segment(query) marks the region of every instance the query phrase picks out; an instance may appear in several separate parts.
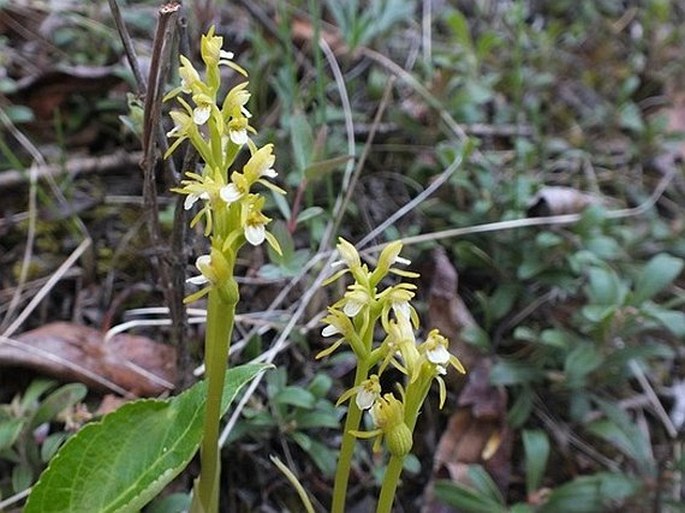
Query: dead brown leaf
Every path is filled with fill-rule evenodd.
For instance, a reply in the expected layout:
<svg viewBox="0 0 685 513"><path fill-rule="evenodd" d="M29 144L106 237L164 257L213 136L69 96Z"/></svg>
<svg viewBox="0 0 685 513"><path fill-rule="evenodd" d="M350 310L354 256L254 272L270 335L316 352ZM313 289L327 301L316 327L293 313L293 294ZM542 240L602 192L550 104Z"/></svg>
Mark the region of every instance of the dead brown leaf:
<svg viewBox="0 0 685 513"><path fill-rule="evenodd" d="M433 474L424 494L424 506L421 513L452 513L456 510L437 502L433 496L433 484L436 479L448 479L468 485L468 467L472 464L480 464L487 470L501 489L506 489L510 476L510 462L512 443L512 434L506 422L507 397L505 388L492 386L489 381L493 361L476 348L462 340L461 333L464 328L476 327L477 323L458 293L458 274L447 254L441 247L433 252L433 266L428 305L429 325L438 328L450 341L450 351L462 361L467 369L464 386L458 398L458 408L450 418L446 429L442 435L434 457ZM461 383L451 383L457 386Z"/></svg>
<svg viewBox="0 0 685 513"><path fill-rule="evenodd" d="M15 337L13 345L0 342L0 366L24 367L66 381L80 381L93 388L114 390L120 394L142 396L156 396L171 390L176 379L176 348L153 341L147 337L124 334L116 335L105 343L102 331L73 323L54 322Z"/></svg>
<svg viewBox="0 0 685 513"><path fill-rule="evenodd" d="M437 502L433 495L433 484L436 479L447 479L467 486L471 484L468 475L468 467L473 464L481 464L490 475L501 490L505 491L508 486L510 475L510 463L512 447L512 433L506 422L507 404L507 396L504 388L492 386L488 381L493 361L484 357L469 373L467 383L459 397L459 408L451 417L438 445L434 459L433 474L425 493L425 505L421 513L448 513L457 511Z"/></svg>

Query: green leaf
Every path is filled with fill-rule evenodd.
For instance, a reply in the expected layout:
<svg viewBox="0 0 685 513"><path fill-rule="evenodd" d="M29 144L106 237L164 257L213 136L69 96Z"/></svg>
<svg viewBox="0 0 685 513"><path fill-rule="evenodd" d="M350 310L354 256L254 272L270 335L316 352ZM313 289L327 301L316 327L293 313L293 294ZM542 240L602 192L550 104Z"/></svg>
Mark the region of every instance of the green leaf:
<svg viewBox="0 0 685 513"><path fill-rule="evenodd" d="M537 381L542 379L543 375L541 370L535 366L529 363L510 360L500 359L493 367L490 376L491 383L495 385L510 385L527 383Z"/></svg>
<svg viewBox="0 0 685 513"><path fill-rule="evenodd" d="M639 488L638 482L623 474L599 473L591 476L581 476L553 490L545 504L539 509L537 513L604 513L609 505L621 501L637 492Z"/></svg>
<svg viewBox="0 0 685 513"><path fill-rule="evenodd" d="M604 305L616 305L623 303L624 292L624 288L617 275L612 269L600 267L591 267L588 274L589 282L587 291L590 302L595 304Z"/></svg>
<svg viewBox="0 0 685 513"><path fill-rule="evenodd" d="M524 430L522 433L522 438L525 451L526 481L526 489L529 496L534 492L540 488L549 456L550 450L549 440L545 432L540 430Z"/></svg>
<svg viewBox="0 0 685 513"><path fill-rule="evenodd" d="M20 463L13 468L11 477L12 481L12 486L14 493L19 493L29 488L33 481L33 470L27 465L29 464Z"/></svg>
<svg viewBox="0 0 685 513"><path fill-rule="evenodd" d="M278 404L285 404L307 409L312 409L316 402L316 397L309 391L303 388L295 386L288 386L279 391L273 398L273 401Z"/></svg>
<svg viewBox="0 0 685 513"><path fill-rule="evenodd" d="M304 169L304 177L308 180L314 180L319 179L346 163L354 157L343 155L345 156L334 157L334 158L313 162Z"/></svg>
<svg viewBox="0 0 685 513"><path fill-rule="evenodd" d="M19 436L26 421L22 418L11 418L0 422L0 451L11 447Z"/></svg>
<svg viewBox="0 0 685 513"><path fill-rule="evenodd" d="M640 466L644 473L651 474L655 473L655 463L648 439L635 423L631 419L627 413L610 402L595 397L594 400L601 410L606 414L607 418L598 420L588 425L587 429L594 434L608 441L625 454L634 459Z"/></svg>
<svg viewBox="0 0 685 513"><path fill-rule="evenodd" d="M333 379L329 375L322 373L317 373L314 377L308 386L308 390L318 398L322 398L326 396L333 384Z"/></svg>
<svg viewBox="0 0 685 513"><path fill-rule="evenodd" d="M316 206L310 207L303 210L299 213L296 220L297 224L299 224L314 218L324 213L325 212L323 208Z"/></svg>
<svg viewBox="0 0 685 513"><path fill-rule="evenodd" d="M291 435L296 442L312 459L318 468L327 476L333 476L336 470L337 458L337 453L329 448L325 445L313 439L307 435L301 432L296 432Z"/></svg>
<svg viewBox="0 0 685 513"><path fill-rule="evenodd" d="M520 503L516 504L510 508L508 513L534 513L533 507L527 504L523 503Z"/></svg>
<svg viewBox="0 0 685 513"><path fill-rule="evenodd" d="M87 394L88 390L86 386L80 383L71 383L63 386L54 391L45 399L41 403L31 421L30 427L34 428L45 422L47 422L55 418L60 412L84 399Z"/></svg>
<svg viewBox="0 0 685 513"><path fill-rule="evenodd" d="M29 122L35 119L33 111L28 107L21 105L4 105L5 112L10 119L16 124Z"/></svg>
<svg viewBox="0 0 685 513"><path fill-rule="evenodd" d="M677 337L685 337L685 313L681 311L665 309L651 303L645 303L640 309L641 312L657 321Z"/></svg>
<svg viewBox="0 0 685 513"><path fill-rule="evenodd" d="M506 508L496 501L472 489L460 484L444 480L440 480L435 483L435 493L437 498L444 503L469 513L506 513Z"/></svg>
<svg viewBox="0 0 685 513"><path fill-rule="evenodd" d="M189 509L191 502L191 495L184 493L174 493L158 500L154 501L149 508L146 509L146 513L185 513Z"/></svg>
<svg viewBox="0 0 685 513"><path fill-rule="evenodd" d="M482 494L492 500L500 504L504 504L504 499L498 487L489 474L481 465L469 465L468 472L468 479L472 482L475 489Z"/></svg>
<svg viewBox="0 0 685 513"><path fill-rule="evenodd" d="M63 432L59 432L51 434L47 437L41 446L40 450L41 460L46 463L51 459L67 438L67 433Z"/></svg>
<svg viewBox="0 0 685 513"><path fill-rule="evenodd" d="M579 343L567 356L565 362L565 372L568 387L572 389L582 387L585 383L585 377L600 366L603 360L602 356L595 348L593 344L587 343Z"/></svg>
<svg viewBox="0 0 685 513"><path fill-rule="evenodd" d="M594 323L600 323L604 321L614 314L617 310L617 305L586 305L581 308L581 312L584 317L588 320Z"/></svg>
<svg viewBox="0 0 685 513"><path fill-rule="evenodd" d="M24 411L33 408L34 404L38 402L39 398L46 392L58 384L55 380L37 379L32 381L24 393L21 402L21 410Z"/></svg>
<svg viewBox="0 0 685 513"><path fill-rule="evenodd" d="M566 331L558 329L547 329L542 331L539 338L539 342L554 348L562 349L566 349L572 345L572 336Z"/></svg>
<svg viewBox="0 0 685 513"><path fill-rule="evenodd" d="M313 131L304 113L298 112L292 116L290 121L291 135L291 143L293 151L293 155L297 170L303 173L310 163L313 149L314 141Z"/></svg>
<svg viewBox="0 0 685 513"><path fill-rule="evenodd" d="M331 428L335 429L340 427L340 418L333 412L311 411L302 411L301 413L295 416L294 420L296 423L296 428L300 429L319 428Z"/></svg>
<svg viewBox="0 0 685 513"><path fill-rule="evenodd" d="M519 294L520 288L517 284L505 283L497 288L492 296L490 297L489 304L491 311L492 318L495 320L499 320L509 313Z"/></svg>
<svg viewBox="0 0 685 513"><path fill-rule="evenodd" d="M177 475L183 470L194 455L201 441L206 385L202 381L179 395L168 400L141 400L126 404L100 421L86 426L66 443L58 453L31 492L24 513L135 513L152 499ZM224 413L242 387L268 366L255 364L232 368L227 372L222 403Z"/></svg>
<svg viewBox="0 0 685 513"><path fill-rule="evenodd" d="M516 428L521 427L528 419L533 409L534 395L531 386L523 386L520 390L516 399L507 415L507 420L511 427Z"/></svg>
<svg viewBox="0 0 685 513"><path fill-rule="evenodd" d="M653 297L673 282L683 270L684 262L681 258L674 257L666 253L662 253L654 256L644 267L635 284L631 304L638 305Z"/></svg>

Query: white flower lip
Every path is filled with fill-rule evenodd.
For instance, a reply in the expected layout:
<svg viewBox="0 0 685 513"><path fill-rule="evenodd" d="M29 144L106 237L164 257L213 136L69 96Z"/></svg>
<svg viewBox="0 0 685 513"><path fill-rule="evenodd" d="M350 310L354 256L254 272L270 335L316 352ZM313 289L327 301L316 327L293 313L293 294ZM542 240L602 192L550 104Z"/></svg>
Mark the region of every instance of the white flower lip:
<svg viewBox="0 0 685 513"><path fill-rule="evenodd" d="M190 283L196 285L202 285L207 283L210 281L203 275L197 275L199 276L190 277L186 279L186 283Z"/></svg>
<svg viewBox="0 0 685 513"><path fill-rule="evenodd" d="M229 184L221 188L219 194L222 200L229 204L234 202L238 200L242 195L242 194L238 189L235 184L229 182Z"/></svg>
<svg viewBox="0 0 685 513"><path fill-rule="evenodd" d="M362 309L364 305L363 303L351 300L350 300L345 303L343 308L343 312L349 317L355 317Z"/></svg>
<svg viewBox="0 0 685 513"><path fill-rule="evenodd" d="M196 125L203 125L209 118L211 114L211 105L203 105L196 107L193 111L193 120Z"/></svg>
<svg viewBox="0 0 685 513"><path fill-rule="evenodd" d="M191 193L186 196L184 203L184 210L190 210L196 202L200 199L204 200L208 200L211 198L207 192L203 192L201 193Z"/></svg>
<svg viewBox="0 0 685 513"><path fill-rule="evenodd" d="M241 130L230 130L229 133L231 141L236 144L241 145L247 143L248 137L246 128Z"/></svg>
<svg viewBox="0 0 685 513"><path fill-rule="evenodd" d="M248 242L254 246L258 246L265 240L266 232L265 226L263 224L251 225L245 225L244 233L246 238Z"/></svg>
<svg viewBox="0 0 685 513"><path fill-rule="evenodd" d="M356 394L355 401L360 410L366 410L372 407L377 397L377 394L370 390L363 388Z"/></svg>
<svg viewBox="0 0 685 513"><path fill-rule="evenodd" d="M324 327L321 333L322 336L327 337L332 336L336 334L339 334L341 332L333 325L329 325L325 327Z"/></svg>
<svg viewBox="0 0 685 513"><path fill-rule="evenodd" d="M439 345L433 349L427 351L426 354L427 359L432 363L440 366L449 362L450 358L450 354L446 347Z"/></svg>

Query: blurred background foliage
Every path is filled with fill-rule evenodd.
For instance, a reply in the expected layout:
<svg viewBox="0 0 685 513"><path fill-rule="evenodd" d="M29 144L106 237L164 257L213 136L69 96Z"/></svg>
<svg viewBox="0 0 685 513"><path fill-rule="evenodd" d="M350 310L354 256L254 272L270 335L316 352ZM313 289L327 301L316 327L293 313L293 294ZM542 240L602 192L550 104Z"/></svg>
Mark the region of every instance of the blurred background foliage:
<svg viewBox="0 0 685 513"><path fill-rule="evenodd" d="M529 512L683 512L683 429L685 425L685 332L683 131L685 127L685 6L666 0L482 0L272 0L221 2L188 2L184 12L191 55L196 60L200 33L213 23L249 74L259 143L275 143L279 178L288 195L271 199L270 212L284 255L252 253L242 261L242 312L263 312L290 280L312 266L339 234L356 243L398 212L404 213L368 241L374 244L411 236L406 251L422 274L421 315L452 327L453 348L482 380L451 384L446 411L424 411L421 440L404 476L398 511ZM125 320L128 309L163 305L163 296L143 258L152 253L142 228L139 159L142 106L106 1L0 1L0 186L4 192L0 225L0 311L6 328L18 311L12 299L18 283L27 283L20 307L78 244L82 229L93 239L92 250L43 302L24 328L64 319L105 329ZM312 358L322 346L315 321L328 300L324 292L311 305L276 362L280 367L250 399L232 433L226 454L236 465L227 471L229 511L298 511L293 493L267 461L269 452L282 454L323 505L328 503L337 442L335 401L348 383L349 354L321 363ZM86 393L28 380L0 351L0 500L27 488L69 430L55 405L76 408ZM272 329L255 332L251 323L237 326L245 341L241 358L255 357L268 348L310 284L306 274L267 316L250 318ZM144 72L148 69L157 2L119 1ZM356 511L367 511L381 470L370 451L360 451L351 499ZM483 449L470 457L444 447L475 442L463 422L466 417L489 426ZM38 152L51 178L37 183L37 207L28 205L28 171ZM460 284L444 297L432 293L446 271L435 255L440 247ZM173 215L170 177L159 176L162 223L170 232ZM39 209L29 266L24 270L29 208ZM116 165L72 172L89 157L119 154ZM440 302L458 302L469 323L438 311ZM496 395L498 408L481 418L475 410ZM191 233L188 267L203 249ZM163 341L165 328L138 328L140 332ZM347 193L352 199L338 220L336 206ZM196 360L201 327L189 336ZM524 222L540 216L565 216L539 224ZM183 496L169 495L165 503L184 504ZM94 410L99 400L92 392L86 401ZM420 195L435 183L443 184L432 194Z"/></svg>

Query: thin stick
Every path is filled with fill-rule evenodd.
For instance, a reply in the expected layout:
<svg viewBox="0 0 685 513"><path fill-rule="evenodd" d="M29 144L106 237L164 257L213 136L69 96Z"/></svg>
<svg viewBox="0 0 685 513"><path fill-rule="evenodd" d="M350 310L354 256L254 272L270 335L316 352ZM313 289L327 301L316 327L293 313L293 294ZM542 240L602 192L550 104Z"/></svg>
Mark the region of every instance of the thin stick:
<svg viewBox="0 0 685 513"><path fill-rule="evenodd" d="M143 136L143 160L144 184L143 189L144 207L148 216L148 229L153 247L160 249L164 246L159 222L155 172L158 155L157 144L164 150L167 146L166 138L160 122L162 105L162 93L169 67L171 48L177 19L181 5L174 1L162 6L159 10L159 17L154 40L148 87L144 108L145 112ZM166 258L160 259L153 255L153 263L157 263L162 289L169 307L172 320L171 341L180 351L179 357L182 367L179 380L186 380L183 366L187 365L188 356L184 347L184 341L187 323L182 303L184 286L183 281L185 260L183 251L176 253L173 248L183 247L185 230L179 226L185 223L185 218L181 203L177 200L176 205L172 243L172 249L166 251ZM178 176L172 159L165 159L165 165L172 181L178 181Z"/></svg>
<svg viewBox="0 0 685 513"><path fill-rule="evenodd" d="M60 165L47 164L36 163L34 171L38 180L49 177L64 174L74 177L80 174L107 171L137 164L142 157L142 153L120 150L111 154L95 157L78 157L70 159ZM7 170L0 173L0 188L7 188L20 185L27 181L29 175L23 170Z"/></svg>
<svg viewBox="0 0 685 513"><path fill-rule="evenodd" d="M0 501L0 511L7 507L8 507L20 501L28 496L31 492L31 488L22 491L14 495L13 495L2 501Z"/></svg>
<svg viewBox="0 0 685 513"><path fill-rule="evenodd" d="M111 12L117 29L123 44L125 53L132 70L137 87L139 96L144 96L146 93L146 83L141 73L136 52L120 11L119 7L116 0L108 0Z"/></svg>

